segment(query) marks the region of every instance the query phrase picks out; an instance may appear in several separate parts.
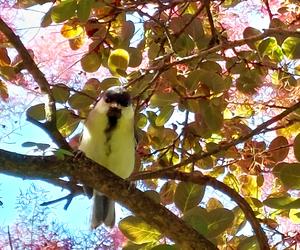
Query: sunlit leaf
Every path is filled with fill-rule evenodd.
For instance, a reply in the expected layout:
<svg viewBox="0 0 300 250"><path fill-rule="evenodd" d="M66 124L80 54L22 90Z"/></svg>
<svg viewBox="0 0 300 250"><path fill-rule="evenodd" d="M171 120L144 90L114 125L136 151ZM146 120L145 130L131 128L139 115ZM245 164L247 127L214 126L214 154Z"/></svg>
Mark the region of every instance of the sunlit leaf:
<svg viewBox="0 0 300 250"><path fill-rule="evenodd" d="M282 45L282 49L283 49L285 55L290 59L299 59L300 57L300 38L296 37L289 37L285 39Z"/></svg>
<svg viewBox="0 0 300 250"><path fill-rule="evenodd" d="M195 184L186 182L183 182L179 183L176 189L174 198L174 202L177 208L178 208L184 213L190 209L198 205L202 199L204 195L205 191L205 186Z"/></svg>
<svg viewBox="0 0 300 250"><path fill-rule="evenodd" d="M298 208L296 209L290 209L289 214L289 219L293 222L291 223L298 224L300 223L300 209Z"/></svg>
<svg viewBox="0 0 300 250"><path fill-rule="evenodd" d="M262 202L267 206L276 209L300 209L300 198L295 198L288 196L281 196L283 197L268 198Z"/></svg>
<svg viewBox="0 0 300 250"><path fill-rule="evenodd" d="M69 19L75 15L75 13L77 6L77 1L75 0L66 0L62 1L58 4L52 7L51 16L52 20L57 23L60 23Z"/></svg>
<svg viewBox="0 0 300 250"><path fill-rule="evenodd" d="M79 36L83 31L83 27L78 23L70 21L70 22L65 22L61 29L61 33L64 37L69 39L73 39Z"/></svg>
<svg viewBox="0 0 300 250"><path fill-rule="evenodd" d="M124 235L130 240L136 243L136 244L140 244L159 241L158 240L162 237L159 231L152 227L141 219L141 218L133 216L128 216L120 221L119 224L119 228Z"/></svg>
<svg viewBox="0 0 300 250"><path fill-rule="evenodd" d="M208 226L208 231L207 236L213 238L224 232L226 229L232 225L234 219L234 215L232 211L224 208L217 208L213 210L209 212L208 212L207 216Z"/></svg>
<svg viewBox="0 0 300 250"><path fill-rule="evenodd" d="M166 106L161 109L159 114L156 118L155 122L156 126L162 126L169 120L172 115L174 111L174 107L172 106Z"/></svg>
<svg viewBox="0 0 300 250"><path fill-rule="evenodd" d="M108 67L112 73L112 74L117 75L119 75L121 71L123 71L125 72L128 66L130 57L129 53L126 50L122 49L118 49L111 51L111 52L108 59Z"/></svg>
<svg viewBox="0 0 300 250"><path fill-rule="evenodd" d="M56 124L58 129L63 136L66 137L72 134L80 123L80 119L73 115L74 114L67 109L61 109L56 111L56 120L57 118Z"/></svg>

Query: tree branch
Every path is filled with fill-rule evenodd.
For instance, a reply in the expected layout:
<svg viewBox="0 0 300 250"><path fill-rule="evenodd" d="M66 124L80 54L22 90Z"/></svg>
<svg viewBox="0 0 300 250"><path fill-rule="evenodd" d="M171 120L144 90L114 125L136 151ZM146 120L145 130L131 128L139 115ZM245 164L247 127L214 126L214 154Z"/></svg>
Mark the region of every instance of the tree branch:
<svg viewBox="0 0 300 250"><path fill-rule="evenodd" d="M235 201L244 213L246 218L252 226L254 232L261 249L270 249L268 244L268 240L262 228L261 227L259 222L250 206L236 191L220 181L210 176L204 175L198 171L190 173L186 173L178 171L169 171L162 174L156 174L156 176L151 175L151 178L158 178L178 180L188 182L190 182L201 185L208 185L222 192L228 196L234 201ZM141 179L145 180L150 178L146 177ZM135 180L142 180L140 179L132 178Z"/></svg>
<svg viewBox="0 0 300 250"><path fill-rule="evenodd" d="M66 141L64 137L61 135L56 126L56 112L55 101L53 97L51 92L50 85L43 74L38 67L20 39L6 23L0 18L0 31L6 36L9 41L15 48L19 54L23 61L24 66L32 76L39 86L42 92L44 92L47 96L47 102L45 105L46 121L44 124L44 128L47 128L46 132L50 135L51 139L61 148L68 149L66 150L71 150L70 146ZM48 132L51 131L51 133Z"/></svg>
<svg viewBox="0 0 300 250"><path fill-rule="evenodd" d="M173 241L180 245L181 249L217 249L213 244L191 227L187 225L170 211L161 205L156 203L141 191L131 186L130 183L115 175L107 169L86 158L76 161L72 158L66 158L64 161L58 160L53 156L46 157L34 156L28 156L0 150L0 172L6 174L24 178L37 179L50 179L68 176L103 193L112 199L117 201L130 210L136 215L144 219L147 223L160 231L164 235Z"/></svg>
<svg viewBox="0 0 300 250"><path fill-rule="evenodd" d="M181 167L213 155L218 153L222 151L225 151L232 147L244 142L256 135L260 133L265 131L269 126L278 121L279 121L291 113L300 108L300 99L297 103L283 111L283 112L275 116L263 123L259 125L253 130L249 133L231 142L227 143L215 148L216 149L206 152L202 152L191 155L188 159L184 160L177 164L154 171L145 171L138 173L134 175L134 179L152 178L156 178L157 174L162 174L168 171L177 169Z"/></svg>

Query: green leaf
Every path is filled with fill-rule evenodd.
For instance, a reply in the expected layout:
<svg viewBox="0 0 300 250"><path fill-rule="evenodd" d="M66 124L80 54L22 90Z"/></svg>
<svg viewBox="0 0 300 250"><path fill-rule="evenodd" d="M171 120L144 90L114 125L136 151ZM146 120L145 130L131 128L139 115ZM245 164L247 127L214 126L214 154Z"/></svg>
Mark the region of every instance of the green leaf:
<svg viewBox="0 0 300 250"><path fill-rule="evenodd" d="M87 110L89 107L94 101L94 99L88 96L81 93L75 93L69 98L68 102L70 106L74 109L79 110Z"/></svg>
<svg viewBox="0 0 300 250"><path fill-rule="evenodd" d="M75 0L65 0L59 3L59 4L52 7L51 16L52 20L57 23L60 23L65 21L69 19L75 15L75 13L77 6L77 1Z"/></svg>
<svg viewBox="0 0 300 250"><path fill-rule="evenodd" d="M41 27L48 27L52 22L51 14L52 10L50 8L48 12L46 12L46 13L43 17L41 21Z"/></svg>
<svg viewBox="0 0 300 250"><path fill-rule="evenodd" d="M295 137L293 146L295 158L300 162L300 133Z"/></svg>
<svg viewBox="0 0 300 250"><path fill-rule="evenodd" d="M300 38L296 37L289 37L285 39L282 45L282 48L285 55L290 59L300 59Z"/></svg>
<svg viewBox="0 0 300 250"><path fill-rule="evenodd" d="M92 5L94 2L94 0L79 0L78 2L77 11L77 15L80 21L82 22L86 22L88 19L89 18L92 7Z"/></svg>
<svg viewBox="0 0 300 250"><path fill-rule="evenodd" d="M207 217L208 225L208 231L207 236L211 238L213 238L219 235L225 231L226 229L232 225L234 219L234 215L233 212L227 209L223 208L216 208L208 213Z"/></svg>
<svg viewBox="0 0 300 250"><path fill-rule="evenodd" d="M293 163L285 165L285 167L281 168L280 171L279 177L285 186L291 189L300 189L300 163Z"/></svg>
<svg viewBox="0 0 300 250"><path fill-rule="evenodd" d="M120 221L119 224L119 228L124 235L130 240L137 244L140 244L152 242L157 242L162 236L159 231L152 227L141 219L141 218L133 216L128 216Z"/></svg>
<svg viewBox="0 0 300 250"><path fill-rule="evenodd" d="M172 106L163 106L165 107L161 108L160 113L156 118L155 122L156 126L164 126L167 121L169 120L172 115L174 111L174 107Z"/></svg>
<svg viewBox="0 0 300 250"><path fill-rule="evenodd" d="M180 182L177 187L175 192L174 201L176 207L184 213L190 209L197 206L199 204L203 197L205 192L205 186L200 185L191 183L189 182Z"/></svg>
<svg viewBox="0 0 300 250"><path fill-rule="evenodd" d="M138 49L133 47L129 47L128 50L128 52L130 56L129 62L128 66L131 67L137 67L141 64L143 59L142 52Z"/></svg>
<svg viewBox="0 0 300 250"><path fill-rule="evenodd" d="M56 123L58 129L61 134L65 137L69 136L70 135L75 131L78 126L80 122L80 119L79 119L75 116L73 114L70 110L66 109L59 109L61 110L57 110L56 115L57 120Z"/></svg>
<svg viewBox="0 0 300 250"><path fill-rule="evenodd" d="M203 208L199 207L195 207L191 209L184 213L183 220L186 222L202 235L207 235L208 231L208 225L207 218L208 212Z"/></svg>
<svg viewBox="0 0 300 250"><path fill-rule="evenodd" d="M277 42L276 38L272 37L269 37L259 43L258 50L260 54L262 57L267 56L272 60L276 61L274 62L279 62L283 60L283 53L281 48L277 43Z"/></svg>
<svg viewBox="0 0 300 250"><path fill-rule="evenodd" d="M212 104L212 101L209 102L205 100L201 100L199 101L201 109L201 114L205 123L210 130L210 131L214 132L218 132L221 128L223 123L223 116L221 112L218 107Z"/></svg>
<svg viewBox="0 0 300 250"><path fill-rule="evenodd" d="M176 93L172 92L173 93L167 93L157 92L151 97L150 101L151 107L165 107L163 106L174 104L178 102L179 101L179 97Z"/></svg>
<svg viewBox="0 0 300 250"><path fill-rule="evenodd" d="M268 198L262 202L267 206L276 209L293 209L300 208L300 198L295 198L288 196L281 196L283 197L269 198Z"/></svg>
<svg viewBox="0 0 300 250"><path fill-rule="evenodd" d="M59 85L52 86L51 91L54 98L56 102L60 103L64 103L68 100L70 93L69 89L66 85L62 84L57 84Z"/></svg>
<svg viewBox="0 0 300 250"><path fill-rule="evenodd" d="M65 158L65 156L68 156L73 157L74 155L74 153L64 149L58 149L54 151L53 151L55 156L59 159L62 160L66 159Z"/></svg>
<svg viewBox="0 0 300 250"><path fill-rule="evenodd" d="M244 239L243 239L237 247L238 250L260 250L260 248L256 238L256 236L250 236L252 237L248 237Z"/></svg>
<svg viewBox="0 0 300 250"><path fill-rule="evenodd" d="M82 57L80 62L81 62L82 69L87 72L91 73L97 71L101 65L102 59L102 58L101 54L94 52L90 52Z"/></svg>
<svg viewBox="0 0 300 250"><path fill-rule="evenodd" d="M29 108L28 108L26 112L27 116L28 116L36 120L41 121L39 120L44 120L45 118L45 105L43 104L39 104L32 106Z"/></svg>

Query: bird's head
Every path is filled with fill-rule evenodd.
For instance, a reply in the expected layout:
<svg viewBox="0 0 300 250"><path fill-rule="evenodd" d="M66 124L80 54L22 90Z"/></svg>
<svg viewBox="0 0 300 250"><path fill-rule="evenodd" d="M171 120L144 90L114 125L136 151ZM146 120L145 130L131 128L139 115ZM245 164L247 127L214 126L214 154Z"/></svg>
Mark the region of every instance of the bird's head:
<svg viewBox="0 0 300 250"><path fill-rule="evenodd" d="M126 89L120 86L115 86L111 87L104 92L102 97L105 103L112 107L120 108L129 107L127 106L131 105L131 99L130 95Z"/></svg>

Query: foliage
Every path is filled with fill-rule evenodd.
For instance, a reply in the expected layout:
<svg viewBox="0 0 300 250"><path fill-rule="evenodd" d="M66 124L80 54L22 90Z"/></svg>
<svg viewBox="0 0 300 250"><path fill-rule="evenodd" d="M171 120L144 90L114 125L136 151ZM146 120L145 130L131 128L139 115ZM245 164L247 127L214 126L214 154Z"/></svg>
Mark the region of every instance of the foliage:
<svg viewBox="0 0 300 250"><path fill-rule="evenodd" d="M298 1L208 1L124 1L62 0L50 5L40 24L45 36L52 36L46 31L58 25L62 40L70 46L61 52L78 59L71 61L74 69L81 71L79 79L85 82L78 88L78 82L71 77L63 82L52 81L51 76L60 72L48 72L52 69L43 68L48 80L47 92L58 105L52 108L56 118L55 126L64 138L71 139L81 120L86 117L91 105L102 91L111 86L125 83L131 93L136 110L136 119L138 139L137 151L140 167L137 179L141 179L148 189L159 191L151 195L154 201L169 207L175 214L220 248L243 249L258 249L263 244L259 235L250 235L243 230L247 219L256 232L263 229L268 236L270 247L292 246L299 243L299 236L287 234L288 229L279 225L283 218L296 233L299 221L300 159L300 120L299 89L300 29L299 16L300 6ZM13 56L10 39L0 35L0 96L3 102L10 102L9 88L10 84L18 84L39 94L32 78L28 80L28 62L18 56ZM125 249L175 249L174 245L164 239L164 233L149 225L140 217L130 216L119 222L119 228L129 240ZM44 102L29 106L26 113L30 120L38 122L47 120L49 110ZM177 176L160 185L159 179L164 179L163 173L176 170L192 176L201 173L200 179L191 181ZM24 8L37 5L41 2L20 0L13 7ZM267 24L266 29L250 24L250 19L260 19L259 15L268 16L268 20L262 18L261 22ZM219 191L236 202L229 202L223 197L207 191L206 184ZM160 170L162 174L152 178L143 173L144 169L153 172ZM35 47L28 51L37 62L41 53L35 53ZM254 217L252 221L247 216L252 213ZM41 144L30 142L27 146ZM261 226L254 223L259 220ZM134 16L139 21L133 22Z"/></svg>

